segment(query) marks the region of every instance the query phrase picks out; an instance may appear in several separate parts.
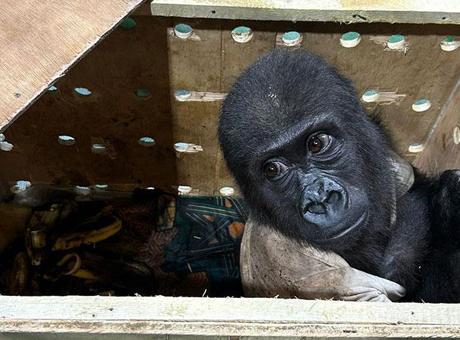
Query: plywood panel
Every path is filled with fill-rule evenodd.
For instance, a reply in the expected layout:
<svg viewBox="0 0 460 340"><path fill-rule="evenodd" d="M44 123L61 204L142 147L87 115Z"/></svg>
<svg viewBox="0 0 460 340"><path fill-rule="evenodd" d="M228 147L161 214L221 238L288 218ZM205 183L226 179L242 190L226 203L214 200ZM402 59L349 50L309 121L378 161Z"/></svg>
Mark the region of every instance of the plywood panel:
<svg viewBox="0 0 460 340"><path fill-rule="evenodd" d="M65 73L68 68L93 46L126 15L140 4L143 0L103 0L61 1L57 0L43 1L25 0L21 1L11 0L3 0L0 15L0 78L2 82L2 90L0 96L0 130L12 122L16 116L41 94L51 82Z"/></svg>
<svg viewBox="0 0 460 340"><path fill-rule="evenodd" d="M5 132L8 141L14 144L13 152L0 152L0 164L9 164L0 168L0 177L10 181L26 179L36 182L48 182L85 185L100 183L129 183L141 186L158 186L169 189L176 184L175 160L173 150L172 123L169 85L166 22L143 16L135 18L136 26L128 31L120 27L115 31L56 84L57 91L48 92ZM91 153L91 143L105 142L110 149L105 155ZM75 146L61 146L57 139L61 133L77 138ZM143 136L152 136L156 141L156 145L148 148L138 145L138 139ZM75 93L74 87L86 87L92 91L91 96L81 96ZM136 89L144 89L150 92L149 96L141 98L135 95Z"/></svg>

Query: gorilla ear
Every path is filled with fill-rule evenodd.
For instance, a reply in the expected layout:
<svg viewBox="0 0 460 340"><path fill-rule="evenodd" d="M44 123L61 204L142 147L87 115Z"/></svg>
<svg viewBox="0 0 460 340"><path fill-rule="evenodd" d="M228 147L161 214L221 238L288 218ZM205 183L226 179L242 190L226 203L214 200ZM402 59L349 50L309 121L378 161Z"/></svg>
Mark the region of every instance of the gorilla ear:
<svg viewBox="0 0 460 340"><path fill-rule="evenodd" d="M395 174L396 186L396 198L398 198L405 194L412 186L414 182L414 174L412 165L394 152L390 150L390 155L389 157L393 173Z"/></svg>

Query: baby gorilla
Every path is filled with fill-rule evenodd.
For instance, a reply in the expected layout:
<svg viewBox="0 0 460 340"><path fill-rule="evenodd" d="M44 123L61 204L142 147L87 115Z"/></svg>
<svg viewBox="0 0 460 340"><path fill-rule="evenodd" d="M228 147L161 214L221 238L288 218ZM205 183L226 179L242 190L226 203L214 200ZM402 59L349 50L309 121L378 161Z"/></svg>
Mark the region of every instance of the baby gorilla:
<svg viewBox="0 0 460 340"><path fill-rule="evenodd" d="M276 50L261 58L241 75L224 101L220 115L219 137L224 156L250 208L252 217L257 222L268 225L295 240L306 241L320 248L334 251L346 259L355 268L398 282L407 289L406 301L460 302L460 171L446 171L438 178L427 178L416 171L414 180L411 166L401 168L415 181L401 180L397 169L403 162L393 151L387 138L377 123L370 119L361 106L353 85L318 57L303 51Z"/></svg>

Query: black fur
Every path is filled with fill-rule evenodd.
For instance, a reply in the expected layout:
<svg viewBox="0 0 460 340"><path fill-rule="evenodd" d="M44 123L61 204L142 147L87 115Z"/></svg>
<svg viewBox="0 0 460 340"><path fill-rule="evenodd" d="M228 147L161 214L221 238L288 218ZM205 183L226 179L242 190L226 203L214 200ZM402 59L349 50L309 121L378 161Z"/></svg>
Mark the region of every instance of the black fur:
<svg viewBox="0 0 460 340"><path fill-rule="evenodd" d="M393 175L389 159L392 146L380 126L364 112L351 82L340 75L320 58L303 51L290 52L279 49L261 58L241 75L228 95L222 106L219 129L219 137L224 156L251 210L253 218L274 228L297 240L305 240L323 248L332 250L343 256L353 267L396 281L408 289L406 300L433 302L460 302L460 172L452 171L445 172L438 178L427 178L417 173L415 183L409 192L398 199L396 222L391 223L394 192ZM312 181L324 181L338 187L339 197L343 194L343 201L350 201L348 206L336 208L336 203L331 204L334 218L324 217L321 223L312 223L304 209L312 194ZM332 136L333 145L322 155L313 155L306 150L307 138L318 131ZM280 158L286 169L282 178L272 182L262 175L265 161ZM359 215L366 217L349 230ZM339 214L340 220L338 231L333 223ZM344 235L332 237L343 230Z"/></svg>

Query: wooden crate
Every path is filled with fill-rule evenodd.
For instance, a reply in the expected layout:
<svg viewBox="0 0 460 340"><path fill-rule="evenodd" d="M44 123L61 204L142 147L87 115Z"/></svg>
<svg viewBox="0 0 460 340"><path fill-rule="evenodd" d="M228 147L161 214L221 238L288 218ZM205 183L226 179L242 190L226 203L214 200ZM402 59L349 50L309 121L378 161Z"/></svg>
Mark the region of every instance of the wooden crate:
<svg viewBox="0 0 460 340"><path fill-rule="evenodd" d="M429 1L364 1L352 0L294 1L233 1L155 0L150 4L140 0L24 1L6 0L0 15L0 78L4 85L0 97L0 127L13 150L0 152L0 180L10 185L18 180L69 185L107 184L111 187L128 189L138 186L152 186L175 191L179 185L191 186L193 194L218 194L221 187L234 185L223 161L216 137L217 118L221 100L239 73L259 56L278 45L283 32L295 30L303 36L302 47L321 55L354 81L359 93L374 87L394 95L385 103L365 104L368 110L377 113L393 134L397 150L415 165L430 173L453 167L460 167L460 48L451 52L441 51L440 44L447 35L460 37L460 4L457 0ZM57 297L6 297L0 297L0 330L3 338L52 337L64 334L70 338L174 338L183 336L198 337L270 337L311 338L460 337L460 307L456 305L350 303L343 302L260 299ZM383 46L387 36L404 33L409 46L403 51L390 51ZM240 25L249 26L254 34L250 42L241 45L232 39L231 30ZM356 48L347 49L339 46L340 35L349 31L360 32L362 40ZM181 22L193 27L194 37L184 40L174 36L173 27ZM182 101L176 99L176 91L185 89L210 100ZM202 146L203 151L192 153L177 152L174 147L178 141ZM414 112L411 106L419 98L429 98L432 107L424 112ZM71 135L77 142L70 147L57 143L60 135ZM156 143L151 147L140 146L139 137L152 136ZM102 154L91 151L94 144L105 144L106 152ZM88 88L92 93L86 96L77 94L75 88Z"/></svg>

